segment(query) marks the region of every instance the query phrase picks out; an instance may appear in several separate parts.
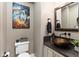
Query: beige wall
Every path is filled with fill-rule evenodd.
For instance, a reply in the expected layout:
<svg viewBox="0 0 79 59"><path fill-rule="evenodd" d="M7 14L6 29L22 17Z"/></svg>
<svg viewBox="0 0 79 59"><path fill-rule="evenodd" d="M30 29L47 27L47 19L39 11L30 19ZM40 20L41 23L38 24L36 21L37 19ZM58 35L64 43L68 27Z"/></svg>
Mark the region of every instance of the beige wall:
<svg viewBox="0 0 79 59"><path fill-rule="evenodd" d="M4 14L4 18L3 16L4 20L4 26L5 30L4 31L5 39L3 41L6 43L2 45L4 45L3 48L4 46L6 50L11 52L11 56L14 56L14 46L15 40L21 37L28 37L31 42L30 45L30 51L33 52L33 49L36 56L42 56L43 41L43 38L46 34L46 29L47 19L48 17L51 18L52 26L52 32L54 29L54 10L55 6L56 6L54 2L47 2L49 3L41 2L43 3L37 2L39 3L34 3L34 5L33 4L29 3L21 3L19 4L28 5L31 9L31 24L29 25L31 25L30 29L12 29L12 3L9 3L5 4L4 11L5 11ZM34 11L34 22L33 19L33 9ZM33 43L34 41L34 50L33 47ZM33 21L34 23L34 28L33 25ZM34 36L34 40L33 41L33 36ZM33 7L33 5L34 6L34 10ZM7 10L7 15L6 13ZM33 32L34 29L34 34Z"/></svg>
<svg viewBox="0 0 79 59"><path fill-rule="evenodd" d="M53 27L54 27L53 22L54 24L54 3L52 2L47 2L49 3L43 2L37 2L39 3L35 3L34 6L34 17L35 15L34 20L34 51L36 56L43 56L43 38L46 34L46 29L47 19L50 18L51 18L52 25L52 32L54 28Z"/></svg>
<svg viewBox="0 0 79 59"><path fill-rule="evenodd" d="M41 30L40 32L41 28L40 30L41 24L41 20L40 22L41 18L41 7L39 2L37 3L35 3L34 6L34 29L33 27L34 31L34 35L33 33L34 39L33 43L34 41L34 50L35 56L39 56L40 52L39 49L40 51L40 44L39 46L40 42L40 34Z"/></svg>
<svg viewBox="0 0 79 59"><path fill-rule="evenodd" d="M7 51L10 51L11 52L11 56L14 56L14 46L15 40L20 38L21 37L27 37L30 41L30 52L33 52L33 5L30 3L19 3L30 7L30 14L31 12L30 17L31 17L30 20L30 28L28 29L12 29L12 3L7 3L7 42L10 42L8 43L7 44Z"/></svg>
<svg viewBox="0 0 79 59"><path fill-rule="evenodd" d="M0 8L1 6L0 13L0 29L1 27L0 32L0 57L2 53L2 44L3 46L2 41L3 43L2 38L3 38L2 35L2 12L3 4L1 2L0 5L1 3Z"/></svg>
<svg viewBox="0 0 79 59"><path fill-rule="evenodd" d="M7 42L5 41L7 41L6 36L7 32L6 34L7 29L6 31L6 26L7 22L5 21L7 21L6 16L6 9L5 11L6 7L6 4L5 3L1 3L0 1L0 19L1 17L0 22L0 29L1 27L0 32L0 56L2 56L4 52L5 50L6 52L6 48L7 44L6 46Z"/></svg>
<svg viewBox="0 0 79 59"><path fill-rule="evenodd" d="M19 3L30 7L31 11L31 17L30 22L31 20L30 26L31 24L30 29L12 29L12 3L3 4L2 2L2 4L0 3L1 4L0 7L1 8L0 11L0 20L1 18L0 23L0 28L1 26L0 33L0 45L1 49L0 47L0 53L3 53L5 51L10 51L11 52L11 56L14 56L14 46L15 40L21 37L28 37L30 41L30 52L33 52L34 50L35 55L38 56L42 56L43 52L42 54L43 50L43 38L46 34L46 29L47 19L48 17L51 18L52 26L53 29L51 30L54 31L54 8L58 7L58 6L63 4L59 3L51 2L45 3L47 2L40 2L42 3L39 2L37 3L32 4L30 3ZM74 38L78 39L79 37L79 33L74 33L76 32L72 33L72 38ZM55 31L56 35L58 35L62 32ZM2 7L3 5L4 7L5 8ZM4 17L2 17L3 14ZM34 14L34 18L33 16ZM32 47L34 46L34 48ZM34 42L34 45L33 44Z"/></svg>
<svg viewBox="0 0 79 59"><path fill-rule="evenodd" d="M42 3L39 2L37 3L35 3L34 6L34 51L36 56L44 56L42 55L43 53L43 38L46 34L46 29L47 19L48 17L51 18L52 26L53 29L51 30L53 31L57 34L55 35L58 35L63 32L58 31L60 32L54 30L54 8L59 7L65 4L66 3L60 3L50 2L52 3L48 2L47 3L45 2L40 2ZM71 37L74 38L78 39L79 37L78 38L79 34L79 33L72 33L71 31L72 35Z"/></svg>
<svg viewBox="0 0 79 59"><path fill-rule="evenodd" d="M45 35L47 35L46 27L47 25L47 19L50 18L51 19L52 29L52 33L54 29L54 24L53 26L54 22L54 3L52 2L42 2L41 5L41 32L40 37L41 35L40 40L40 44L41 42L40 47L40 52L41 50L40 55L44 54L43 53L43 39Z"/></svg>
<svg viewBox="0 0 79 59"><path fill-rule="evenodd" d="M30 29L12 29L12 3L0 3L0 9L1 7L0 12L0 20L1 18L0 23L0 28L1 26L0 33L0 52L1 54L0 55L3 55L3 52L6 51L10 51L11 52L11 56L14 56L15 51L14 50L14 46L16 39L19 39L21 37L27 37L30 41L30 52L33 52L33 7L32 3L20 3L18 4L22 4L30 7L30 17L31 15L30 22Z"/></svg>

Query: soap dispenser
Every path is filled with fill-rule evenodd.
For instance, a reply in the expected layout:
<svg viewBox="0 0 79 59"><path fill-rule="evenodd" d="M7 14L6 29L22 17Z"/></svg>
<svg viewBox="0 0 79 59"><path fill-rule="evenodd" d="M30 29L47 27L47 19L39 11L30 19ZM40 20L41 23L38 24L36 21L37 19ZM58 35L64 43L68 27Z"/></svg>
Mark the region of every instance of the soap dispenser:
<svg viewBox="0 0 79 59"><path fill-rule="evenodd" d="M47 28L47 32L48 36L51 36L52 32L52 27L50 18L48 18Z"/></svg>

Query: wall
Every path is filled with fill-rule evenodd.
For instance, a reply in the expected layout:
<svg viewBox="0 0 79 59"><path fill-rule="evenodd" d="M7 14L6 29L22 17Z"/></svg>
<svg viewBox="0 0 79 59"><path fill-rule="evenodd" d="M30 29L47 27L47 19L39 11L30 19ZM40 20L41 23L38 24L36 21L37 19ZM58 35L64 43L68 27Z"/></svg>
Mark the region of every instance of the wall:
<svg viewBox="0 0 79 59"><path fill-rule="evenodd" d="M60 33L63 33L59 31L59 32L54 30L54 8L58 7L66 4L66 2L63 3L55 3L55 2L41 2L41 3L35 3L35 7L34 10L36 11L34 13L35 13L35 17L34 17L35 18L34 20L38 20L34 23L36 25L36 27L34 27L34 30L35 30L34 33L35 36L34 36L34 52L37 52L35 53L36 56L44 56L42 55L43 54L43 38L46 35L46 24L47 24L47 18L51 18L51 22L52 22L52 32L54 31L56 35L59 35ZM79 38L78 36L79 36L79 33L76 32L71 32L72 34L71 38L75 38L75 39L78 39ZM40 11L41 8L41 11ZM37 31L35 32L35 31ZM37 37L35 38L35 37ZM35 17L36 17L36 18Z"/></svg>
<svg viewBox="0 0 79 59"><path fill-rule="evenodd" d="M65 4L65 2L63 3L59 3L55 2L57 3L53 2L49 3L51 2L40 2L42 3L39 2L37 3L35 3L34 6L34 51L35 55L39 57L43 56L43 38L46 34L46 30L47 18L51 18L52 26L52 33L54 31L56 35L59 35L61 33L63 32L57 31L55 31L54 28L54 8L59 7ZM72 33L71 39L72 38L78 39L79 37L78 38L79 34L79 33L74 33L70 32Z"/></svg>
<svg viewBox="0 0 79 59"><path fill-rule="evenodd" d="M6 37L7 33L6 32L6 24L7 24L6 20L7 22L6 17L6 3L4 3L0 2L0 56L3 56L3 54L6 50L6 45L7 47L6 43L7 45L6 39L7 41Z"/></svg>
<svg viewBox="0 0 79 59"><path fill-rule="evenodd" d="M30 53L33 52L33 7L32 3L18 3L24 5L31 7L30 8L30 14L31 12L30 17L31 17L30 20L30 28L28 29L12 29L12 3L7 3L7 39L6 37L7 41L7 51L10 51L11 52L11 56L14 56L15 52L14 47L16 46L14 46L16 39L18 39L22 37L27 37L30 41ZM5 19L6 21L6 18Z"/></svg>
<svg viewBox="0 0 79 59"><path fill-rule="evenodd" d="M31 18L30 22L31 20L30 26L31 24L30 29L12 29L12 3L5 3L1 5L5 5L4 6L3 10L0 10L0 12L2 12L0 15L3 15L4 16L3 19L0 20L0 21L2 25L1 24L2 28L3 29L0 29L1 34L0 32L0 38L2 38L0 41L1 42L2 42L0 45L2 48L1 50L0 48L1 51L4 50L2 53L5 51L10 51L11 52L11 56L14 56L15 52L14 54L15 50L14 52L14 44L16 40L17 39L21 37L28 37L31 43L30 44L30 52L33 52L34 51L35 55L38 56L42 56L43 52L42 54L43 50L43 38L46 34L46 30L47 18L51 18L52 26L52 33L54 30L54 8L59 4L55 5L57 4L53 2L47 2L49 3L45 2L40 2L42 3L39 2L34 4L34 10L33 8L33 4L29 3L19 3L30 7L31 11ZM34 11L34 19L33 16L33 9ZM33 41L34 43L34 50L33 48ZM33 25L33 20L34 22L34 28ZM7 10L7 14L6 12ZM34 30L34 34L33 32ZM4 36L4 40L3 38ZM34 42L33 40L34 38Z"/></svg>
<svg viewBox="0 0 79 59"><path fill-rule="evenodd" d="M12 3L2 3L2 7L3 5L4 7L3 6L1 11L0 9L0 12L2 12L0 15L1 15L5 16L1 18L4 18L0 20L2 21L0 21L2 25L1 24L2 28L3 29L0 29L1 33L0 37L1 35L1 41L0 39L1 44L0 44L2 48L1 51L4 51L0 53L3 53L5 51L10 51L11 52L11 56L14 56L15 52L14 54L15 50L14 52L14 44L16 40L17 39L21 37L28 37L31 43L30 44L30 52L33 52L33 36L34 36L34 51L36 56L42 56L42 54L43 48L42 50L43 46L43 38L46 34L46 29L47 19L48 17L51 18L52 26L52 32L54 29L54 24L53 26L54 22L54 13L53 15L54 11L54 4L56 3L49 3L41 2L43 3L37 2L39 3L35 3L34 6L34 29L33 28L33 4L29 3L19 3L21 4L29 6L31 9L31 21L30 26L31 24L30 29L12 29ZM34 34L33 33L33 29L34 31Z"/></svg>
<svg viewBox="0 0 79 59"><path fill-rule="evenodd" d="M52 29L52 33L54 30L54 24L53 26L54 22L54 3L52 2L42 2L41 5L41 33L40 37L41 35L40 42L41 43L41 44L40 45L40 50L41 52L42 51L41 53L40 51L40 56L41 54L43 57L42 53L43 55L43 47L43 43L42 43L41 42L44 42L43 41L44 36L48 35L47 34L46 27L47 29L46 25L47 27L47 19L50 18L51 19Z"/></svg>
<svg viewBox="0 0 79 59"><path fill-rule="evenodd" d="M42 56L43 56L43 38L46 34L47 32L46 31L47 19L50 18L52 23L52 33L54 29L54 24L53 26L54 20L54 3L52 2L37 2L39 3L35 3L34 6L34 49L35 55L39 57Z"/></svg>
<svg viewBox="0 0 79 59"><path fill-rule="evenodd" d="M2 10L3 4L1 2L0 5L1 3L0 8L1 6L0 13L0 28L1 26L0 33L0 57L1 55L2 51L1 53L2 49L2 44L3 46L2 41Z"/></svg>
<svg viewBox="0 0 79 59"><path fill-rule="evenodd" d="M40 34L41 30L40 32L41 28L40 30L41 24L41 20L40 22L41 18L41 9L40 2L36 3L34 3L34 50L35 56L39 56L40 53L39 49L40 51L40 44L39 46L40 42Z"/></svg>
<svg viewBox="0 0 79 59"><path fill-rule="evenodd" d="M59 6L64 4L65 3L61 4L61 3L50 2L46 3L48 2L42 2L40 3L41 2L35 3L34 4L34 5L30 3L19 3L27 6L29 6L31 9L31 21L30 26L31 24L30 29L12 29L12 3L8 3L4 4L2 3L0 6L1 8L0 11L1 12L0 17L1 15L0 19L1 19L0 22L1 29L0 30L0 47L3 47L1 48L0 49L1 52L0 53L2 53L7 50L8 51L12 52L11 53L11 56L14 56L14 46L15 40L21 37L28 37L31 43L30 44L30 52L33 52L34 50L35 55L38 56L42 56L43 52L43 38L46 34L46 29L47 19L48 17L51 18L52 26L52 33L54 30L54 8L58 7ZM79 38L79 33L75 32L71 32L72 34L72 38L77 39ZM56 35L58 35L63 32L58 31L55 31ZM34 11L34 18L33 15L33 9ZM1 6L6 6L4 8L2 7ZM4 17L1 16L4 15ZM7 15L6 12L7 11ZM32 47L34 46L34 48ZM7 7L7 10L6 9ZM34 42L34 45L33 44Z"/></svg>

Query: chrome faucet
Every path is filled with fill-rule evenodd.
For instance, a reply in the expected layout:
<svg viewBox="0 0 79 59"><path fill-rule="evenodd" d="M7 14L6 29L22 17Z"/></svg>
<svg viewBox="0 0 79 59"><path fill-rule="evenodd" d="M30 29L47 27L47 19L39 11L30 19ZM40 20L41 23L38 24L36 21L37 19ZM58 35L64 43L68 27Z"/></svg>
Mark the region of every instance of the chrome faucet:
<svg viewBox="0 0 79 59"><path fill-rule="evenodd" d="M61 33L60 36L61 38L61 35L65 35L66 36L67 35L66 31L65 33Z"/></svg>
<svg viewBox="0 0 79 59"><path fill-rule="evenodd" d="M65 38L67 34L69 39L71 38L71 33L68 33L64 32L66 33L61 33L60 36L61 38L61 35L65 35Z"/></svg>

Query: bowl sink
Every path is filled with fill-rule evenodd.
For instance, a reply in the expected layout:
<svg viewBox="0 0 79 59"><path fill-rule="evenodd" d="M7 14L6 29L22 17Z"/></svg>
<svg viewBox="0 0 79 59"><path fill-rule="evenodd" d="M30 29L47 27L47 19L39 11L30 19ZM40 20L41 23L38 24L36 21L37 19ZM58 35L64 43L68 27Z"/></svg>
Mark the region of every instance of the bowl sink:
<svg viewBox="0 0 79 59"><path fill-rule="evenodd" d="M59 48L65 49L69 49L74 46L72 45L74 44L71 44L69 39L59 38L55 38L57 39L54 39L53 43L55 44L53 45Z"/></svg>

